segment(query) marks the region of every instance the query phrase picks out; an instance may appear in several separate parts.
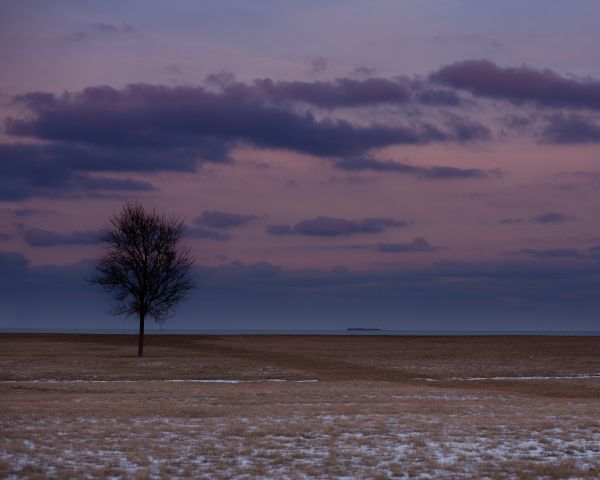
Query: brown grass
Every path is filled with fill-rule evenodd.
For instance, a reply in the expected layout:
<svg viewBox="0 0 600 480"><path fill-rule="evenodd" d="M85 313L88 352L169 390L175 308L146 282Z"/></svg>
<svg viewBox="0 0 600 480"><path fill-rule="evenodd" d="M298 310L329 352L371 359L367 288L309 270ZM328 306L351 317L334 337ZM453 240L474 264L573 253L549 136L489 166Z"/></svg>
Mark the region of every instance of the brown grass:
<svg viewBox="0 0 600 480"><path fill-rule="evenodd" d="M102 335L0 335L0 478L73 478L94 477L161 478L170 477L257 478L346 477L375 478L598 478L600 472L600 379L450 381L448 377L559 376L600 372L600 339L587 337L449 337L148 336L146 358L135 358L135 337ZM238 384L172 382L168 379L246 379ZM294 383L293 380L319 379L318 383ZM289 382L267 382L271 379L285 379ZM423 377L442 381L426 382Z"/></svg>

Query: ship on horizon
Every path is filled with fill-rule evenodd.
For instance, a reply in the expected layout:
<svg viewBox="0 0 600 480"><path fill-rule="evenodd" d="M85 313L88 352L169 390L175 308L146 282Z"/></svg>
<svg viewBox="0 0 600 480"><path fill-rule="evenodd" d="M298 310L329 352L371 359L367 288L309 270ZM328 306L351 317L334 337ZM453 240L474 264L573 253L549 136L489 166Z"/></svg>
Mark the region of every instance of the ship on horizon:
<svg viewBox="0 0 600 480"><path fill-rule="evenodd" d="M381 332L386 330L386 328L368 327L350 327L346 329L349 332L357 332L355 331L362 332Z"/></svg>

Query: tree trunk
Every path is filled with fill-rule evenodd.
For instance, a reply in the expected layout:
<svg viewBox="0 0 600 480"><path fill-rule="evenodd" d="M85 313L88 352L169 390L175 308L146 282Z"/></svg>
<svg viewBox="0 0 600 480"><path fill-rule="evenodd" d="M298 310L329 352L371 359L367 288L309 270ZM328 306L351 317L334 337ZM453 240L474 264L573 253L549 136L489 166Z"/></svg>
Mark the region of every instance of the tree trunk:
<svg viewBox="0 0 600 480"><path fill-rule="evenodd" d="M140 320L139 329L138 350L138 357L143 357L144 332L144 314L140 313L139 320Z"/></svg>

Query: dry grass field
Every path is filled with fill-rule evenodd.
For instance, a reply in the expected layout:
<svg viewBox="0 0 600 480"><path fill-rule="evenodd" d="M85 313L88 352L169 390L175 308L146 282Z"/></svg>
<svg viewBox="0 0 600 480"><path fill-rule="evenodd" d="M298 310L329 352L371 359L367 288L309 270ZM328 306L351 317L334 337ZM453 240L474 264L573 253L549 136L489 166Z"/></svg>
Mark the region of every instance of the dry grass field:
<svg viewBox="0 0 600 480"><path fill-rule="evenodd" d="M600 337L424 337L358 336L147 336L145 358L136 358L136 337L116 335L49 335L0 334L0 478L487 478L600 478Z"/></svg>

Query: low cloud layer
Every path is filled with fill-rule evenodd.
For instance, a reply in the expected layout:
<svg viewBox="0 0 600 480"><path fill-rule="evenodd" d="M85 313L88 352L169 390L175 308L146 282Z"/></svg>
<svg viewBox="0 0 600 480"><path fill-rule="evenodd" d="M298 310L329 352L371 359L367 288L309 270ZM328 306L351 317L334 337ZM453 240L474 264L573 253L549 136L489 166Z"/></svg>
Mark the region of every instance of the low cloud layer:
<svg viewBox="0 0 600 480"><path fill-rule="evenodd" d="M344 328L355 323L361 324L377 310L377 321L393 329L468 329L517 330L574 328L592 330L597 321L600 264L589 258L585 261L570 258L562 262L542 262L535 260L514 260L498 262L440 262L425 268L390 268L382 270L353 270L340 266L330 269L288 269L266 261L250 263L235 261L215 266L198 266L193 272L203 289L194 293L168 324L168 328L281 328ZM34 267L19 253L0 252L0 285L5 296L0 308L1 327L82 328L81 317L86 317L85 328L125 328L133 325L108 315L109 306L104 292L80 280L90 275L92 265L86 262L62 267ZM564 322L565 314L569 319L567 328ZM74 296L82 301L73 303Z"/></svg>
<svg viewBox="0 0 600 480"><path fill-rule="evenodd" d="M543 260L566 259L574 259L585 260L590 258L588 254L584 251L576 249L563 248L547 249L537 249L525 248L507 253L511 255L525 255L537 259Z"/></svg>
<svg viewBox="0 0 600 480"><path fill-rule="evenodd" d="M541 140L546 143L561 144L575 144L596 143L600 142L600 122L591 117L577 114L571 114L567 115L561 114L549 116L543 128Z"/></svg>
<svg viewBox="0 0 600 480"><path fill-rule="evenodd" d="M191 239L203 240L207 239L221 242L231 240L234 236L227 231L234 227L240 227L248 224L259 217L257 215L218 211L204 211L202 214L194 219L193 225L186 225L184 231L184 236Z"/></svg>
<svg viewBox="0 0 600 480"><path fill-rule="evenodd" d="M183 233L184 237L192 239L202 240L207 239L221 242L230 240L233 238L231 234L215 229L208 228L201 226L185 226Z"/></svg>
<svg viewBox="0 0 600 480"><path fill-rule="evenodd" d="M419 237L408 243L381 243L376 246L376 250L380 252L389 253L400 253L423 252L431 252L437 250L438 248L432 245L423 237Z"/></svg>
<svg viewBox="0 0 600 480"><path fill-rule="evenodd" d="M103 230L92 230L74 231L65 233L55 232L37 228L25 228L21 233L23 239L28 245L36 247L46 247L72 245L93 245L101 242Z"/></svg>
<svg viewBox="0 0 600 480"><path fill-rule="evenodd" d="M61 197L86 194L116 194L130 192L148 192L156 189L151 183L127 178L116 178L90 175L99 172L124 172L157 171L161 170L160 154L152 150L133 152L127 149L109 150L98 148L90 148L69 144L43 144L16 143L12 144L0 144L0 200L20 200L35 196L42 197ZM191 165L184 156L174 158L172 168L176 170L190 170Z"/></svg>
<svg viewBox="0 0 600 480"><path fill-rule="evenodd" d="M374 234L379 233L391 228L405 228L414 222L387 218L379 218L373 217L360 220L355 220L322 216L313 218L302 220L292 226L287 224L271 225L267 226L265 232L270 235L281 236L294 234L310 236L333 237L347 236L357 234Z"/></svg>
<svg viewBox="0 0 600 480"><path fill-rule="evenodd" d="M560 224L571 221L573 221L577 218L575 216L558 212L546 212L534 216L529 218L518 217L502 219L499 223L507 225L514 224L528 223L539 224Z"/></svg>
<svg viewBox="0 0 600 480"><path fill-rule="evenodd" d="M242 214L229 212L215 211L204 211L200 216L195 219L195 223L199 225L217 229L222 229L245 225L258 218L258 215L248 214Z"/></svg>
<svg viewBox="0 0 600 480"><path fill-rule="evenodd" d="M344 170L356 171L393 172L406 175L414 176L421 179L435 180L444 179L469 179L496 178L502 175L499 170L487 171L475 168L463 168L448 166L439 166L425 167L406 164L385 160L378 160L367 157L360 157L358 158L350 158L337 161L334 166Z"/></svg>
<svg viewBox="0 0 600 480"><path fill-rule="evenodd" d="M541 260L571 260L594 261L600 261L600 245L583 249L567 248L535 249L531 248L525 248L507 252L508 255L519 255Z"/></svg>

